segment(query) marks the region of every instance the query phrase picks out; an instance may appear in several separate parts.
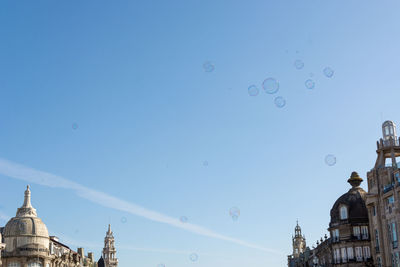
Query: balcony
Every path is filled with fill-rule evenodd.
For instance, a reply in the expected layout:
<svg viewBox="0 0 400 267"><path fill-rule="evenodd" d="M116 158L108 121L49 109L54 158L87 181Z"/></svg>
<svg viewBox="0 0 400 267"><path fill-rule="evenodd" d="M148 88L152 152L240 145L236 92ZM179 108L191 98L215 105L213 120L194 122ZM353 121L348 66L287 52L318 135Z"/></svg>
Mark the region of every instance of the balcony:
<svg viewBox="0 0 400 267"><path fill-rule="evenodd" d="M386 184L388 185L384 185L383 188L383 192L386 193L393 189L394 185L395 184Z"/></svg>

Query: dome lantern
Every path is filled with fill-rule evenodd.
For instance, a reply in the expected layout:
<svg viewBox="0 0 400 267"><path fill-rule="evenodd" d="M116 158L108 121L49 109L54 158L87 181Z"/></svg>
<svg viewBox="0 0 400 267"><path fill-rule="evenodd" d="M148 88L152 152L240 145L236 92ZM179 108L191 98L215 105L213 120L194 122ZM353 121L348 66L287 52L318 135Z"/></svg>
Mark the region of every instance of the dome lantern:
<svg viewBox="0 0 400 267"><path fill-rule="evenodd" d="M348 183L354 188L355 187L359 187L363 180L358 174L358 173L354 171L351 173L351 177L348 179Z"/></svg>
<svg viewBox="0 0 400 267"><path fill-rule="evenodd" d="M382 129L383 137L384 141L387 141L391 139L396 140L397 136L396 131L396 127L393 121L387 120L382 125Z"/></svg>

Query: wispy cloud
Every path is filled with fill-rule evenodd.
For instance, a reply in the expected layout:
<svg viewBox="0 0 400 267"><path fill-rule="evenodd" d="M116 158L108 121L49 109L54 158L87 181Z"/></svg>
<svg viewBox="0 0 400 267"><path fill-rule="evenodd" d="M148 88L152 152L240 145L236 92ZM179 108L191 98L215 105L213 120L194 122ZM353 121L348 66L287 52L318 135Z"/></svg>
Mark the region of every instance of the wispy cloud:
<svg viewBox="0 0 400 267"><path fill-rule="evenodd" d="M5 221L6 222L10 220L11 218L11 217L0 211L0 221Z"/></svg>
<svg viewBox="0 0 400 267"><path fill-rule="evenodd" d="M279 251L261 246L239 239L220 234L199 225L188 223L182 223L179 219L148 209L136 204L120 199L116 197L87 187L59 176L38 170L4 159L0 158L0 174L10 177L26 181L30 183L34 183L55 188L63 188L72 190L79 196L104 207L126 212L138 216L154 221L166 224L200 235L226 241L247 247L257 249L263 251L280 255L284 255L284 253Z"/></svg>

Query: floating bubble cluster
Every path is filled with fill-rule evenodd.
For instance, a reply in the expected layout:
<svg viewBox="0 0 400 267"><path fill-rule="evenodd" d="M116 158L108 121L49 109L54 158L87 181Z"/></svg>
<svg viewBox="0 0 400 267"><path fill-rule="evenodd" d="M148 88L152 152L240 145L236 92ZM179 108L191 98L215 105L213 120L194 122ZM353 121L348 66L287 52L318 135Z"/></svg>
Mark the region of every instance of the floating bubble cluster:
<svg viewBox="0 0 400 267"><path fill-rule="evenodd" d="M182 216L181 215L180 220L182 223L187 223L188 222L188 218L186 216Z"/></svg>
<svg viewBox="0 0 400 267"><path fill-rule="evenodd" d="M259 89L254 85L252 85L248 87L248 94L251 96L257 96L259 93Z"/></svg>
<svg viewBox="0 0 400 267"><path fill-rule="evenodd" d="M304 62L302 60L298 59L296 60L295 60L294 64L295 68L299 70L303 68L304 66Z"/></svg>
<svg viewBox="0 0 400 267"><path fill-rule="evenodd" d="M325 67L323 70L324 75L329 78L331 78L334 74L334 70L333 70L329 67Z"/></svg>
<svg viewBox="0 0 400 267"><path fill-rule="evenodd" d="M207 61L203 63L203 68L205 72L213 72L215 68L214 64L212 62L208 61Z"/></svg>
<svg viewBox="0 0 400 267"><path fill-rule="evenodd" d="M158 267L165 267L165 264L161 263L156 266Z"/></svg>
<svg viewBox="0 0 400 267"><path fill-rule="evenodd" d="M307 89L313 89L315 86L315 82L311 79L309 79L305 81L305 85Z"/></svg>
<svg viewBox="0 0 400 267"><path fill-rule="evenodd" d="M192 253L189 258L191 258L189 259L193 262L196 262L197 261L199 257L196 253Z"/></svg>
<svg viewBox="0 0 400 267"><path fill-rule="evenodd" d="M127 222L127 218L126 217L122 217L121 219L121 223L126 223Z"/></svg>
<svg viewBox="0 0 400 267"><path fill-rule="evenodd" d="M264 80L262 85L264 90L267 94L272 94L276 93L279 89L279 84L276 79L270 77Z"/></svg>
<svg viewBox="0 0 400 267"><path fill-rule="evenodd" d="M73 123L72 125L72 129L75 130L79 129L78 128L78 124L77 123Z"/></svg>
<svg viewBox="0 0 400 267"><path fill-rule="evenodd" d="M281 108L285 106L286 105L286 101L283 97L279 96L274 99L274 104L277 106L275 107Z"/></svg>
<svg viewBox="0 0 400 267"><path fill-rule="evenodd" d="M203 161L203 166L208 166L209 165L208 161Z"/></svg>
<svg viewBox="0 0 400 267"><path fill-rule="evenodd" d="M232 219L232 220L237 221L240 215L240 209L236 207L232 207L231 209L230 207L229 213Z"/></svg>
<svg viewBox="0 0 400 267"><path fill-rule="evenodd" d="M332 166L336 164L336 157L334 155L330 154L329 154L325 156L325 162L328 166Z"/></svg>

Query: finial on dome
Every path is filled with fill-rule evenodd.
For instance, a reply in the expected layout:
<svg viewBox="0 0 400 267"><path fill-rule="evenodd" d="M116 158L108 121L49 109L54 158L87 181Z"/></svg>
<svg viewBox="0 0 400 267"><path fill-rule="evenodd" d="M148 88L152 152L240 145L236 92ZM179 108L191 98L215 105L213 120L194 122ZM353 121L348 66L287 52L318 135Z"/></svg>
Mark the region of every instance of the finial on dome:
<svg viewBox="0 0 400 267"><path fill-rule="evenodd" d="M106 233L111 234L112 233L111 230L111 225L109 223L108 228L108 232Z"/></svg>
<svg viewBox="0 0 400 267"><path fill-rule="evenodd" d="M346 181L351 184L353 188L356 187L360 186L360 185L363 180L358 174L358 173L354 171L351 173L351 177Z"/></svg>
<svg viewBox="0 0 400 267"><path fill-rule="evenodd" d="M31 186L27 185L27 189L25 190L24 197L24 201L22 206L17 211L17 217L34 216L34 217L37 216L36 211L32 206L31 203L31 194L30 187Z"/></svg>

